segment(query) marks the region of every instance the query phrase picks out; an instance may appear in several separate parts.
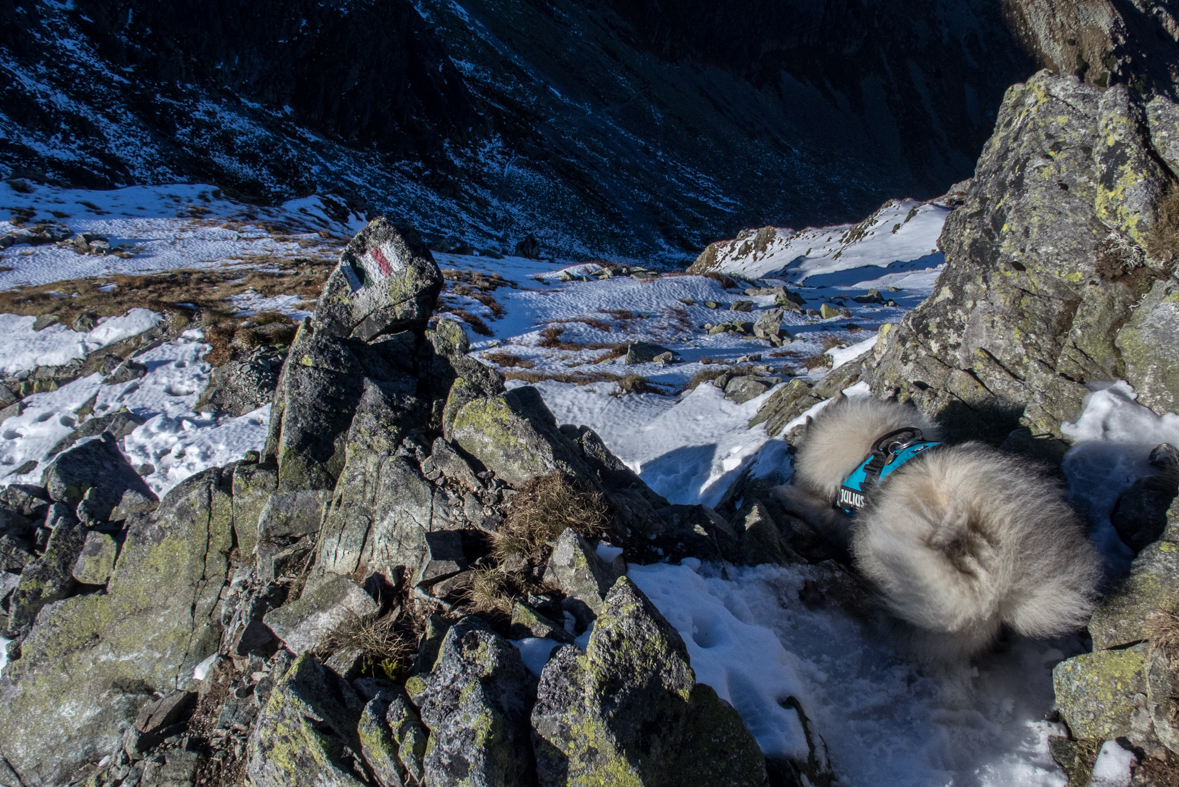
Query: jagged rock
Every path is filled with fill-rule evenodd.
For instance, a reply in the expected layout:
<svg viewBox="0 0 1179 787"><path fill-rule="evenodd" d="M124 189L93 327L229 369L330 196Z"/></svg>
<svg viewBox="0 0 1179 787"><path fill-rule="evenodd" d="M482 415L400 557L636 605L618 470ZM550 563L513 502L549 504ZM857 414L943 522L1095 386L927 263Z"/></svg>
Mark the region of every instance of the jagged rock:
<svg viewBox="0 0 1179 787"><path fill-rule="evenodd" d="M85 541L72 569L73 578L82 584L105 585L109 579L114 566L118 550L118 546L110 535L94 531L85 534Z"/></svg>
<svg viewBox="0 0 1179 787"><path fill-rule="evenodd" d="M1179 410L1179 287L1175 282L1160 279L1140 301L1127 322L1118 332L1114 343L1121 355L1125 366L1127 380L1131 381L1139 396L1138 401L1160 413Z"/></svg>
<svg viewBox="0 0 1179 787"><path fill-rule="evenodd" d="M1176 664L1161 651L1155 650L1147 654L1146 681L1147 707L1150 713L1154 736L1165 746L1173 752L1179 753L1179 673Z"/></svg>
<svg viewBox="0 0 1179 787"><path fill-rule="evenodd" d="M512 639L537 638L546 638L567 643L572 642L574 638L571 634L527 605L517 601L513 606L509 634Z"/></svg>
<svg viewBox="0 0 1179 787"><path fill-rule="evenodd" d="M885 303L885 300L878 289L870 288L866 294L858 296L854 296L852 300L858 303L867 304L881 304Z"/></svg>
<svg viewBox="0 0 1179 787"><path fill-rule="evenodd" d="M556 541L544 573L544 581L555 584L566 595L566 601L580 602L575 609L569 609L579 620L587 623L601 613L605 598L613 586L619 575L598 556L594 548L584 539L570 528L566 528ZM588 615L580 606L588 608Z"/></svg>
<svg viewBox="0 0 1179 787"><path fill-rule="evenodd" d="M86 529L75 519L71 517L59 522L53 529L44 554L24 568L20 582L9 603L10 614L5 636L20 642L28 634L38 613L44 606L68 597L77 584L72 571L86 540Z"/></svg>
<svg viewBox="0 0 1179 787"><path fill-rule="evenodd" d="M435 330L427 333L435 350L435 356L430 366L429 381L434 411L433 423L440 418L444 437L448 440L453 440L453 424L458 413L468 402L505 393L504 379L498 371L466 355L469 345L465 332L457 323L451 320L440 320Z"/></svg>
<svg viewBox="0 0 1179 787"><path fill-rule="evenodd" d="M453 448L445 439L438 437L432 447L431 455L422 464L422 472L427 479L434 480L440 475L459 482L471 490L478 490L484 487L470 466Z"/></svg>
<svg viewBox="0 0 1179 787"><path fill-rule="evenodd" d="M272 493L263 507L257 522L257 544L255 549L259 576L272 581L275 577L275 564L279 554L302 538L318 532L323 521L325 505L330 493L325 490L302 490L293 492Z"/></svg>
<svg viewBox="0 0 1179 787"><path fill-rule="evenodd" d="M730 378L724 387L725 398L739 404L747 402L767 392L781 381L777 378L762 378L751 375L743 375Z"/></svg>
<svg viewBox="0 0 1179 787"><path fill-rule="evenodd" d="M278 474L277 466L272 464L240 463L233 469L233 516L234 530L240 553L244 555L250 555L254 553L258 540L258 525L262 511L271 496L277 488Z"/></svg>
<svg viewBox="0 0 1179 787"><path fill-rule="evenodd" d="M819 310L821 318L825 320L840 317L851 316L846 310L827 304L822 304Z"/></svg>
<svg viewBox="0 0 1179 787"><path fill-rule="evenodd" d="M409 787L420 783L423 775L422 763L427 742L427 733L422 727L416 711L402 687L390 684L380 686L363 709L358 728L358 734L364 758L380 787Z"/></svg>
<svg viewBox="0 0 1179 787"><path fill-rule="evenodd" d="M291 490L334 487L346 460L350 424L358 411L382 401L386 408L398 411L400 420L405 421L415 407L417 384L412 356L407 358L402 352L387 352L385 344L396 341L393 337L369 344L356 340L335 338L313 327L310 320L305 320L293 341L275 396L264 455L278 461L280 489Z"/></svg>
<svg viewBox="0 0 1179 787"><path fill-rule="evenodd" d="M0 503L10 507L24 517L34 520L43 519L50 502L48 491L43 487L24 484L14 484L4 487L0 494Z"/></svg>
<svg viewBox="0 0 1179 787"><path fill-rule="evenodd" d="M452 438L455 443L509 485L517 487L535 477L560 472L579 477L587 476L586 468L557 429L554 418L533 387L519 387L501 395L470 402L459 411L455 419Z"/></svg>
<svg viewBox="0 0 1179 787"><path fill-rule="evenodd" d="M83 422L69 435L52 448L47 454L51 455L65 451L74 446L77 441L83 438L109 433L116 441L124 438L145 422L143 417L123 408L116 412L90 418Z"/></svg>
<svg viewBox="0 0 1179 787"><path fill-rule="evenodd" d="M155 691L167 693L185 686L197 664L216 651L220 638L220 593L225 584L232 537L228 481L217 468L190 477L172 490L150 516L133 518L106 593L77 596L44 608L21 646L20 658L11 660L0 683L0 699L6 710L0 717L0 751L27 787L44 787L66 783L77 768L113 752L145 703L156 700Z"/></svg>
<svg viewBox="0 0 1179 787"><path fill-rule="evenodd" d="M43 314L36 317L32 326L34 331L40 331L52 325L60 323L60 317L55 314Z"/></svg>
<svg viewBox="0 0 1179 787"><path fill-rule="evenodd" d="M146 365L135 361L131 359L126 359L121 362L109 375L105 376L103 382L108 385L117 385L124 384L143 377L147 374L148 370Z"/></svg>
<svg viewBox="0 0 1179 787"><path fill-rule="evenodd" d="M24 540L15 538L8 534L0 536L0 570L20 573L33 558L31 551Z"/></svg>
<svg viewBox="0 0 1179 787"><path fill-rule="evenodd" d="M492 787L496 785L527 785L535 783L534 758L530 741L529 718L535 693L535 678L528 672L517 649L488 628L480 619L466 617L448 631L433 670L425 676L410 678L405 687L421 713L421 719L430 732L424 760L424 784L467 784L473 787Z"/></svg>
<svg viewBox="0 0 1179 787"><path fill-rule="evenodd" d="M1150 287L1159 274L1143 264L1142 234L1154 218L1148 195L1161 193L1164 179L1144 133L1140 107L1122 86L1104 92L1072 78L1042 72L1008 91L993 134L981 156L964 204L948 216L940 241L948 262L933 296L882 337L870 381L874 395L910 398L926 415L938 415L951 434L1002 441L1015 427L1025 427L1044 444L1061 437L1060 424L1079 415L1088 382L1124 378L1138 390L1151 392L1139 400L1152 407L1175 401L1166 370L1174 367L1174 346L1164 320L1161 333L1148 340L1150 314L1165 297L1165 286ZM1134 307L1148 289L1147 300Z"/></svg>
<svg viewBox="0 0 1179 787"><path fill-rule="evenodd" d="M415 584L426 583L456 574L467 567L467 559L464 552L461 532L450 530L441 530L424 533L426 552L421 569L415 579Z"/></svg>
<svg viewBox="0 0 1179 787"><path fill-rule="evenodd" d="M817 385L800 378L792 379L782 388L769 397L750 422L750 428L765 422L767 435L778 436L786 425L819 402L832 397L859 380L863 372L862 364L848 363L830 372Z"/></svg>
<svg viewBox="0 0 1179 787"><path fill-rule="evenodd" d="M277 353L260 347L254 349L247 358L239 361L232 361L214 369L208 385L193 409L198 412L223 412L234 417L238 417L272 402L277 388L282 365L282 357Z"/></svg>
<svg viewBox="0 0 1179 787"><path fill-rule="evenodd" d="M1161 540L1149 545L1142 550L1132 563L1130 573L1108 590L1090 620L1089 629L1095 649L1113 648L1147 640L1147 621L1157 611L1175 609L1179 604L1179 544L1168 540Z"/></svg>
<svg viewBox="0 0 1179 787"><path fill-rule="evenodd" d="M735 710L720 701L711 690L696 685L683 640L638 588L625 576L612 587L584 653L568 645L557 650L542 672L532 719L539 780L542 786L599 784L666 785L695 783L765 785L765 759ZM724 757L713 756L723 749Z"/></svg>
<svg viewBox="0 0 1179 787"><path fill-rule="evenodd" d="M346 247L335 271L329 276L315 311L316 328L329 336L341 338L354 337L367 341L384 334L407 330L422 333L443 285L441 273L428 248L411 228L395 228L386 218L378 218L367 225Z"/></svg>
<svg viewBox="0 0 1179 787"><path fill-rule="evenodd" d="M72 330L82 333L86 333L93 330L97 325L98 315L91 312L83 312L75 318L71 324Z"/></svg>
<svg viewBox="0 0 1179 787"><path fill-rule="evenodd" d="M1163 536L1167 524L1167 512L1179 491L1179 452L1171 445L1164 443L1158 446L1150 453L1149 461L1157 473L1137 480L1119 499L1110 515L1110 520L1124 543L1136 552Z"/></svg>
<svg viewBox="0 0 1179 787"><path fill-rule="evenodd" d="M1125 736L1134 738L1141 742L1151 729L1150 715L1146 707L1146 674L1147 645L1140 644L1121 650L1102 650L1077 656L1057 664L1053 671L1053 681L1057 705L1074 737L1107 740Z"/></svg>
<svg viewBox="0 0 1179 787"><path fill-rule="evenodd" d="M435 505L435 488L423 477L419 466L420 444L404 436L417 417L415 408L404 399L389 397L375 387L366 392L349 432L347 462L336 488L320 537L314 573L352 574L362 566L392 579L402 570L410 577L419 570L426 551L425 534L432 529L451 529L454 525L445 518L445 505Z"/></svg>
<svg viewBox="0 0 1179 787"><path fill-rule="evenodd" d="M8 601L11 594L19 586L20 577L20 573L12 573L5 571L0 571L0 607L7 608Z"/></svg>
<svg viewBox="0 0 1179 787"><path fill-rule="evenodd" d="M103 432L99 439L91 440L73 448L58 456L44 471L42 481L52 499L73 506L87 498L86 512L90 521L99 522L109 519L127 491L133 491L152 501L158 499L143 480L127 462L109 433Z"/></svg>
<svg viewBox="0 0 1179 787"><path fill-rule="evenodd" d="M624 361L625 365L632 365L648 363L655 361L658 357L666 353L673 352L667 348L656 344L645 342L635 342L628 345L627 352Z"/></svg>
<svg viewBox="0 0 1179 787"><path fill-rule="evenodd" d="M759 317L754 323L753 332L756 337L768 341L774 346L780 346L790 340L790 335L782 330L781 323L784 311L780 308L776 308L768 311Z"/></svg>
<svg viewBox="0 0 1179 787"><path fill-rule="evenodd" d="M742 563L746 565L759 565L765 563L775 563L781 565L788 565L803 562L786 541L763 504L755 500L744 507L738 515L739 549Z"/></svg>
<svg viewBox="0 0 1179 787"><path fill-rule="evenodd" d="M313 585L309 584L301 597L267 613L263 618L266 625L295 653L317 650L325 643L334 630L350 618L362 618L376 615L380 608L367 593L346 577L329 574Z"/></svg>
<svg viewBox="0 0 1179 787"><path fill-rule="evenodd" d="M362 787L367 781L360 761L362 748L358 733L358 724L363 708L360 698L346 682L318 663L311 653L303 653L275 686L248 740L246 774L255 787Z"/></svg>

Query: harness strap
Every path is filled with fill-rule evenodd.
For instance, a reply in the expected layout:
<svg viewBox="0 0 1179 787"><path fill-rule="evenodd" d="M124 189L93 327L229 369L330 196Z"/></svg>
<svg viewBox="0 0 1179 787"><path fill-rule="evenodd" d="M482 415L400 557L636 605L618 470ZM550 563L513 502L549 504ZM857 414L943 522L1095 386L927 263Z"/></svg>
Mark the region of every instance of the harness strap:
<svg viewBox="0 0 1179 787"><path fill-rule="evenodd" d="M915 427L907 427L887 433L874 441L869 455L849 476L841 486L834 506L850 516L867 505L875 489L894 471L918 455L942 444L924 440L921 430Z"/></svg>

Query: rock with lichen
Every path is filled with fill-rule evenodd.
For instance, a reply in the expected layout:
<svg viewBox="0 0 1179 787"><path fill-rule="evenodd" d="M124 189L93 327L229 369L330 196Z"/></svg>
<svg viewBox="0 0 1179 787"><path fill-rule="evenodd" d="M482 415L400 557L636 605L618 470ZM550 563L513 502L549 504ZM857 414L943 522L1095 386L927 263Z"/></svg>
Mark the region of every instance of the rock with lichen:
<svg viewBox="0 0 1179 787"><path fill-rule="evenodd" d="M428 674L411 678L405 686L421 713L421 720L430 731L424 759L424 784L478 787L525 787L536 782L529 723L536 681L525 667L518 650L476 618L465 618L447 631L437 660Z"/></svg>

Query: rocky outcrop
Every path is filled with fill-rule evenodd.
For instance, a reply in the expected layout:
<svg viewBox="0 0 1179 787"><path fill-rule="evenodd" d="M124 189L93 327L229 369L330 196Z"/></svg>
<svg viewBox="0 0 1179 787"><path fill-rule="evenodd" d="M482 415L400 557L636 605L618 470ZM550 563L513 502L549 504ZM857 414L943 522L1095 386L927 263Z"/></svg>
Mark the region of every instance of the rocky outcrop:
<svg viewBox="0 0 1179 787"><path fill-rule="evenodd" d="M941 239L948 263L933 296L885 334L866 365L874 394L907 398L959 434L1038 445L1040 452L1060 456L1060 424L1079 415L1086 383L1124 378L1140 391L1143 404L1164 407L1174 400L1167 371L1178 334L1168 333L1169 293L1175 284L1168 261L1152 255L1153 237L1177 231L1156 213L1161 196L1174 185L1176 173L1162 165L1163 126L1152 122L1137 99L1122 85L1104 91L1075 79L1044 73L1011 88L962 205L948 218Z"/></svg>
<svg viewBox="0 0 1179 787"><path fill-rule="evenodd" d="M105 593L76 596L41 609L20 649L20 656L9 663L0 682L0 697L7 711L0 715L0 754L17 771L23 784L38 787L65 784L75 769L113 752L145 703L155 699L155 692L170 692L185 685L197 664L216 651L220 641L220 593L227 582L228 556L232 546L232 507L222 470L212 468L174 487L154 514L133 519Z"/></svg>

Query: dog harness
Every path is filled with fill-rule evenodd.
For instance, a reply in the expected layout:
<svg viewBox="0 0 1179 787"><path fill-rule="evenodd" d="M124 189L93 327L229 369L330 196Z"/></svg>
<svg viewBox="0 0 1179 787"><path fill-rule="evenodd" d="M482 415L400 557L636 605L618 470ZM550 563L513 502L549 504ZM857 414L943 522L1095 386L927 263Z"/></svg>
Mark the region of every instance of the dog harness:
<svg viewBox="0 0 1179 787"><path fill-rule="evenodd" d="M937 442L924 441L921 430L915 427L906 427L888 433L878 438L873 444L869 455L848 477L842 484L835 507L851 516L866 506L873 492L890 474L921 453L941 445Z"/></svg>

